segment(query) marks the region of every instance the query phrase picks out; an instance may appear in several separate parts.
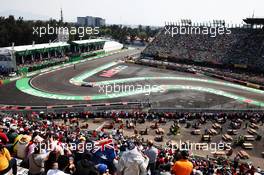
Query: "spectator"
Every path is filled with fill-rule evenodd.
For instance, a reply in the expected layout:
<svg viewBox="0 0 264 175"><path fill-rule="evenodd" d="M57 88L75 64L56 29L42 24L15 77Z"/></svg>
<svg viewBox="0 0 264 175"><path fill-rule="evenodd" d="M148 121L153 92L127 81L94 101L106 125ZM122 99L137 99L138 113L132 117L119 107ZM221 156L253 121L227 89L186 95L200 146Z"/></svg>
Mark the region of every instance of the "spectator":
<svg viewBox="0 0 264 175"><path fill-rule="evenodd" d="M69 157L69 164L65 171L67 174L73 174L76 170L76 168L74 162L74 158L73 157Z"/></svg>
<svg viewBox="0 0 264 175"><path fill-rule="evenodd" d="M98 164L97 167L98 170L100 175L109 175L109 170L106 164Z"/></svg>
<svg viewBox="0 0 264 175"><path fill-rule="evenodd" d="M11 157L9 152L7 148L6 149L2 140L0 140L0 174L4 174L8 172L12 169L12 174L15 175L17 174L17 163L16 159L15 159Z"/></svg>
<svg viewBox="0 0 264 175"><path fill-rule="evenodd" d="M128 144L127 151L122 154L122 156L119 161L115 160L114 159L114 163L116 167L118 172L119 172L123 175L146 175L147 173L147 168L149 160L148 157L139 152L137 148L133 142L128 142Z"/></svg>
<svg viewBox="0 0 264 175"><path fill-rule="evenodd" d="M46 159L44 167L46 174L50 169L54 168L52 169L55 169L57 168L57 164L56 164L58 160L59 154L55 151L51 151L49 155L47 161Z"/></svg>
<svg viewBox="0 0 264 175"><path fill-rule="evenodd" d="M4 131L5 130L6 130L8 129L4 126L0 126L0 138L3 144L7 144L9 141L8 137L7 136Z"/></svg>
<svg viewBox="0 0 264 175"><path fill-rule="evenodd" d="M40 146L36 146L34 149L34 153L29 156L29 175L40 175L44 174L45 170L44 167L44 163L48 156L48 153L42 153Z"/></svg>
<svg viewBox="0 0 264 175"><path fill-rule="evenodd" d="M240 159L239 155L236 155L234 159L234 169L236 170L238 168Z"/></svg>
<svg viewBox="0 0 264 175"><path fill-rule="evenodd" d="M176 161L172 168L172 173L176 175L191 175L191 174L193 170L193 165L188 159L188 155L189 157L188 151L182 150L184 151L181 151L180 155L180 159Z"/></svg>
<svg viewBox="0 0 264 175"><path fill-rule="evenodd" d="M161 166L160 169L161 173L160 171L160 175L171 175L171 165L169 164L165 164Z"/></svg>
<svg viewBox="0 0 264 175"><path fill-rule="evenodd" d="M26 155L27 148L29 144L31 137L27 135L20 135L17 141L18 142L13 143L15 144L13 145L16 151L16 153L17 157L23 160L27 158Z"/></svg>
<svg viewBox="0 0 264 175"><path fill-rule="evenodd" d="M34 149L36 146L44 141L44 139L38 135L34 136L32 136L32 139L28 146L27 151L27 159L34 151Z"/></svg>
<svg viewBox="0 0 264 175"><path fill-rule="evenodd" d="M67 175L69 174L65 173L65 171L67 168L69 164L69 158L66 156L60 156L59 155L58 160L57 162L53 162L52 165L52 167L49 171L48 169L47 175Z"/></svg>
<svg viewBox="0 0 264 175"><path fill-rule="evenodd" d="M82 159L77 162L76 169L76 173L75 171L74 175L85 174L96 174L98 173L93 162L91 161L92 157L93 156L89 153L83 153Z"/></svg>
<svg viewBox="0 0 264 175"><path fill-rule="evenodd" d="M52 164L52 168L47 172L47 175L69 175L63 172L64 171L59 170L59 166L57 162L55 162Z"/></svg>
<svg viewBox="0 0 264 175"><path fill-rule="evenodd" d="M9 138L10 143L14 143L15 139L18 135L17 131L15 130L17 130L17 126L13 125L11 125L10 128L9 132L7 134L8 140Z"/></svg>
<svg viewBox="0 0 264 175"><path fill-rule="evenodd" d="M153 146L153 141L151 140L149 141L148 142L148 148L145 152L145 155L147 155L149 159L148 170L152 171L151 172L151 175L154 175L155 173L156 168L156 164L158 153L158 149Z"/></svg>

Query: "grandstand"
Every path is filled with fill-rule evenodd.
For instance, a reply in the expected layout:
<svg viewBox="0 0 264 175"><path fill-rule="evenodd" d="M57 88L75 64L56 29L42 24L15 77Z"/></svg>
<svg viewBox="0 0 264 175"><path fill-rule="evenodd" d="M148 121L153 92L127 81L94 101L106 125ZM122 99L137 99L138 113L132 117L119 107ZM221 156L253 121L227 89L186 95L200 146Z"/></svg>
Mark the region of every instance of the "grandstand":
<svg viewBox="0 0 264 175"><path fill-rule="evenodd" d="M210 35L198 34L184 34L186 35L178 34L173 37L171 35L167 35L164 29L157 35L153 42L148 45L142 54L142 58L164 60L171 62L180 62L199 65L215 67L222 67L232 69L238 69L236 68L257 72L264 72L264 30L260 27L256 27L251 23L250 28L246 25L242 27L230 27L231 34L218 35L215 37L210 37ZM164 27L180 27L173 24L168 24ZM206 27L214 27L210 25ZM199 26L204 28L204 25Z"/></svg>
<svg viewBox="0 0 264 175"><path fill-rule="evenodd" d="M55 162L59 162L59 171L69 174L77 175L90 174L84 170L95 169L93 174L97 174L102 169L98 168L98 164L105 164L109 171L107 175L119 173L123 171L127 174L127 169L123 170L117 162L123 159L127 152L131 151L130 157L138 151L137 161L122 162L126 167L132 168L144 160L145 166L140 170L144 172L150 171L154 174L158 175L166 171L170 174L170 170L178 172L183 172L174 166L175 162L182 158L179 155L188 150L188 156L185 158L193 164L190 175L202 174L225 175L250 174L259 175L263 175L263 144L262 140L264 115L263 113L231 113L220 112L212 113L201 112L197 113L187 112L166 113L158 112L100 111L84 111L86 112L40 113L36 113L5 115L0 114L0 138L5 145L2 149L11 154L14 159L17 163L18 174L25 174L37 172L41 172L47 174L55 169L50 165ZM44 157L41 159L36 159L44 166L36 168L31 159L38 156ZM80 162L88 158L84 156L89 153L89 159L90 164L84 164L84 168L79 166ZM208 147L214 144L225 144L224 147ZM4 172L14 173L14 169L10 167ZM99 145L100 150L94 144L92 147L86 146L94 143ZM39 146L40 152L35 151ZM249 135L248 132L256 131ZM203 140L207 136L209 140ZM155 164L152 168L148 166ZM249 144L251 147L244 147ZM162 132L157 134L157 130ZM195 143L195 147L190 145ZM228 144L233 146L228 148ZM1 164L6 163L1 160ZM118 161L112 161L116 158Z"/></svg>
<svg viewBox="0 0 264 175"><path fill-rule="evenodd" d="M57 42L59 43L38 44L27 45L21 46L6 47L1 49L6 51L4 52L9 52L11 56L11 60L14 61L15 65L13 65L13 66L15 70L17 64L18 65L24 64L28 62L33 62L36 60L44 58L49 58L55 56L55 57L59 54L63 55L65 50L68 48L69 48L69 44L61 42Z"/></svg>
<svg viewBox="0 0 264 175"><path fill-rule="evenodd" d="M86 58L92 56L106 52L110 52L114 50L122 49L123 45L114 41L110 41L102 39L89 39L87 40L81 40L65 42L46 43L42 44L35 44L34 41L32 45L16 46L0 48L0 63L1 61L0 74L6 75L11 72L15 71L19 74L23 74L29 72L56 65L68 62L76 61L82 57Z"/></svg>
<svg viewBox="0 0 264 175"><path fill-rule="evenodd" d="M0 61L5 68L5 72L15 71L24 76L16 77L10 82L4 84L0 92L2 101L0 107L0 151L11 154L10 158L0 162L0 166L10 165L1 169L0 174L60 174L65 173L74 175L93 174L113 175L118 174L130 175L139 174L166 175L182 173L182 168L190 170L185 175L209 174L218 175L226 175L249 174L262 175L264 154L263 139L264 130L263 95L263 87L245 84L238 82L229 83L225 80L215 80L218 74L236 78L235 69L259 72L263 71L264 49L264 33L262 28L254 28L249 21L250 26L239 28L231 27L231 34L218 35L214 37L207 35L177 35L173 37L165 34L165 29L161 30L154 40L145 49L142 54L142 63L159 63L166 68L172 67L177 72L132 64L137 62L136 55L140 54L140 49L125 49L121 51L123 45L114 41L99 39L84 40L8 47L0 49ZM133 92L116 92L108 94L100 94L101 87L107 87L111 84L135 84L139 82L144 86L155 85L161 85L168 89L162 94L154 93L146 97L142 93L138 94ZM255 77L248 73L240 74L242 78ZM192 22L188 20L181 20L184 25L191 26ZM225 25L225 21L215 21L213 26L218 25ZM205 76L199 70L199 66L207 69ZM183 160L188 163L179 168L178 162ZM223 71L219 68L229 68L230 72ZM36 166L35 160L37 156L40 166ZM165 27L178 27L174 24L169 24Z"/></svg>
<svg viewBox="0 0 264 175"><path fill-rule="evenodd" d="M106 41L101 39L91 39L89 40L85 40L71 41L70 44L71 42L72 51L81 53L86 52L98 50L103 49L103 47Z"/></svg>

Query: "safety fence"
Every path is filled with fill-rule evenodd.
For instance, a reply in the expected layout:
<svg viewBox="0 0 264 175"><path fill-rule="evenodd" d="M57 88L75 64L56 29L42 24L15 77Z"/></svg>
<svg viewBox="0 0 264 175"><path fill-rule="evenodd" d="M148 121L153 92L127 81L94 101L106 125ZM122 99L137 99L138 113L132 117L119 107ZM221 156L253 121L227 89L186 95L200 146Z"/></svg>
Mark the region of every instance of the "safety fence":
<svg viewBox="0 0 264 175"><path fill-rule="evenodd" d="M228 81L242 85L257 89L264 90L264 86L248 82L232 78L216 74L215 74L204 72L205 75L216 78Z"/></svg>
<svg viewBox="0 0 264 175"><path fill-rule="evenodd" d="M0 105L0 112L8 113L27 112L40 112L42 111L47 113L50 112L66 112L64 111L72 112L93 111L97 111L118 110L127 110L134 109L139 110L145 108L149 106L149 104L144 102L139 102L136 101L132 102L122 102L104 103L84 104L79 104L63 105L59 105L39 106L32 106L12 105Z"/></svg>
<svg viewBox="0 0 264 175"><path fill-rule="evenodd" d="M242 112L253 112L264 113L264 109L254 108L238 109L230 108L152 108L148 111L151 112L155 112L159 113L164 112L181 112L183 113L188 112L201 113L199 112L216 113L225 113Z"/></svg>

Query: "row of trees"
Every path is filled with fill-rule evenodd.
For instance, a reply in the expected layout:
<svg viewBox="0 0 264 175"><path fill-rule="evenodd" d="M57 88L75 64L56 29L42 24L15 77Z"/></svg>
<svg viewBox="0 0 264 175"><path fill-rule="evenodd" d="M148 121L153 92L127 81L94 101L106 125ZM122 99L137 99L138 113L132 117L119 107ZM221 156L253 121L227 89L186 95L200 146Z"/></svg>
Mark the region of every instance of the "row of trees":
<svg viewBox="0 0 264 175"><path fill-rule="evenodd" d="M52 19L48 21L27 21L20 17L17 19L14 18L14 16L10 16L6 18L4 17L0 17L0 47L11 46L13 42L16 45L25 45L32 44L32 41L35 41L35 43L46 43L56 40L57 36L56 34L45 34L41 36L41 37L34 32L34 28L36 28L49 25L55 27L78 27L74 23L70 23L58 21ZM82 37L82 39L94 38L99 36L110 37L122 43L130 42L134 42L135 40L139 40L143 42L148 42L151 37L154 37L158 30L159 29L151 29L149 26L145 27L140 26L137 28L132 28L120 25L112 25L108 26L104 26L99 29L99 34L94 35L90 34L87 34ZM77 34L70 34L69 37L70 40L77 40L81 37Z"/></svg>
<svg viewBox="0 0 264 175"><path fill-rule="evenodd" d="M100 35L104 36L108 36L113 38L113 39L117 40L122 43L129 42L134 42L135 40L139 40L143 42L149 42L150 38L155 36L158 31L158 29L151 29L148 25L147 27L143 27L140 25L136 28L127 27L127 26L116 25L112 25L110 26L106 26L101 28L100 31ZM129 38L129 41L126 39Z"/></svg>

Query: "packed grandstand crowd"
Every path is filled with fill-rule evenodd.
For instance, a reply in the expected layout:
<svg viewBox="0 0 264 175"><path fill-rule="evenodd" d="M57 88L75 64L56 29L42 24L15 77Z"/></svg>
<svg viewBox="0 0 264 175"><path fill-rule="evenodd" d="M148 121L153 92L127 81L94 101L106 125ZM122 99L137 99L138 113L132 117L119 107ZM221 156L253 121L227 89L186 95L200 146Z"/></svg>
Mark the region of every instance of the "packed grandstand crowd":
<svg viewBox="0 0 264 175"><path fill-rule="evenodd" d="M231 34L216 35L216 37L210 37L210 35L200 34L178 34L172 37L170 34L166 34L165 29L160 32L153 41L153 42L149 44L143 52L143 58L152 58L161 60L165 60L169 62L175 62L186 63L218 68L241 68L245 67L250 71L261 73L264 69L264 29L242 28L231 28ZM257 77L252 77L254 83L255 82L262 76L255 76Z"/></svg>
<svg viewBox="0 0 264 175"><path fill-rule="evenodd" d="M69 58L65 56L56 56L58 57L53 57L47 58L49 57L39 58L35 58L34 61L31 59L24 60L26 61L22 64L18 64L17 66L21 68L26 67L32 67L45 64L52 63L50 62L54 63L66 61Z"/></svg>
<svg viewBox="0 0 264 175"><path fill-rule="evenodd" d="M241 161L239 156L235 156L233 160L227 158L211 159L208 157L196 157L187 150L181 150L173 145L168 141L165 148L158 146L151 140L144 141L123 135L122 128L113 128L109 131L100 128L96 130L89 131L88 124L81 126L80 120L91 118L95 120L99 117L116 121L123 118L127 120L129 118L135 123L140 120L151 120L164 118L167 120L185 120L196 119L209 120L222 119L226 120L230 119L253 120L258 123L264 123L264 113L157 113L135 112L120 112L96 112L64 113L60 114L52 113L47 114L43 113L33 113L25 115L17 114L6 116L1 116L0 139L0 174L4 174L12 170L13 174L17 174L18 164L18 160L23 160L18 166L28 169L30 175L55 175L72 174L77 175L92 174L102 174L145 175L149 174L164 175L171 175L169 174L181 175L259 175L263 174L262 170L251 163ZM94 143L98 144L97 146L87 147L87 143ZM56 119L61 119L58 123Z"/></svg>
<svg viewBox="0 0 264 175"><path fill-rule="evenodd" d="M39 69L40 67L41 69L53 66L62 64L68 61L69 59L69 57L65 56L56 56L58 57L45 58L39 59L41 58L34 59L34 61L31 60L33 59L27 60L22 64L18 64L17 66L18 70L25 68L28 69L28 72L31 72Z"/></svg>

